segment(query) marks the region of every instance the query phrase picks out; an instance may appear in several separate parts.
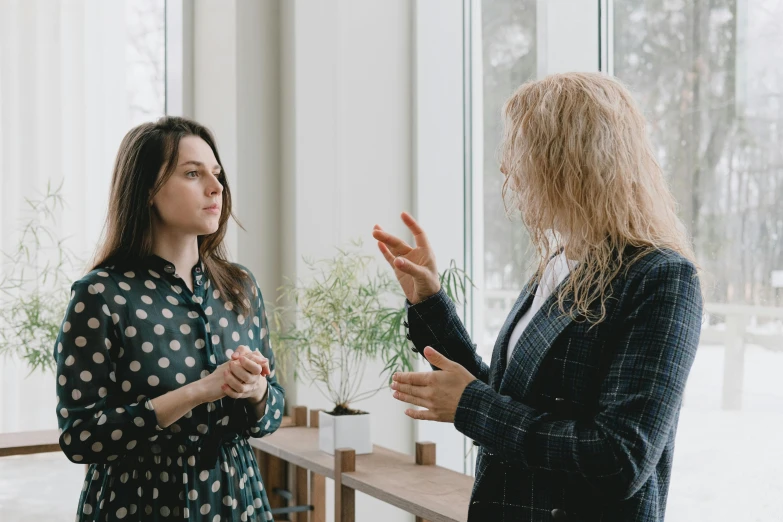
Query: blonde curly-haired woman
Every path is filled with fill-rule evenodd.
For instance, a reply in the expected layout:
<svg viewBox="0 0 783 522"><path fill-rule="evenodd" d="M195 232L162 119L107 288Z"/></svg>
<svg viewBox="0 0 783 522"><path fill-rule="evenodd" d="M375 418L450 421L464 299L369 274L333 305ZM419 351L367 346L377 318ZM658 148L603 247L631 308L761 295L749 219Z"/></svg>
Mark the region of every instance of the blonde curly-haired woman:
<svg viewBox="0 0 783 522"><path fill-rule="evenodd" d="M396 374L392 388L397 399L423 408L406 411L411 418L449 422L480 446L468 520L650 522L664 520L677 424L685 386L699 340L703 300L691 245L675 210L675 203L650 146L644 118L626 89L617 80L598 73L557 74L521 86L506 103L501 167L507 204L519 211L536 247L540 263L536 274L523 289L498 336L489 367L479 357L450 300L440 288L434 254L423 231L410 215L402 214L415 239L413 247L376 225L373 233L385 258L391 264L408 300L409 338L438 372Z"/></svg>

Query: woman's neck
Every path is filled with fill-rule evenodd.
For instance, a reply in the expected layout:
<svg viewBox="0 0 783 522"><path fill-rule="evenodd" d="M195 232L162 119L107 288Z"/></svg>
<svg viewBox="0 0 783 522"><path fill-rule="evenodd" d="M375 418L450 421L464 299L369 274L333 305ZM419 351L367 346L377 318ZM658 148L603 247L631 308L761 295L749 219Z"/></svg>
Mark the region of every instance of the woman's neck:
<svg viewBox="0 0 783 522"><path fill-rule="evenodd" d="M193 235L173 234L163 230L157 230L153 235L153 243L152 252L156 255L174 264L176 271L181 277L190 276L190 272L193 266L197 264L199 260L198 237Z"/></svg>

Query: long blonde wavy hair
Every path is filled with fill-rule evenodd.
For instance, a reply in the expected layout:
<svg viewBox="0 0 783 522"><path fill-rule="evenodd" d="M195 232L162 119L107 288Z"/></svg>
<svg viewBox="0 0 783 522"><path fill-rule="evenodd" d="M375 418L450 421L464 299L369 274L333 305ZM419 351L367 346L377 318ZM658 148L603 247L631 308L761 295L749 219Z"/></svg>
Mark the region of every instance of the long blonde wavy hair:
<svg viewBox="0 0 783 522"><path fill-rule="evenodd" d="M606 301L611 298L611 284L621 271L626 270L637 260L654 250L669 249L677 252L696 265L695 256L686 231L676 212L676 203L652 150L644 118L629 92L618 80L599 73L569 73L552 75L521 85L504 106L504 134L501 149L501 169L504 173L503 196L507 212L520 214L538 254L536 277L539 282L549 258L564 248L567 257L578 262L559 292L557 303L562 313L597 324L606 319ZM566 311L565 298L570 298L571 304Z"/></svg>

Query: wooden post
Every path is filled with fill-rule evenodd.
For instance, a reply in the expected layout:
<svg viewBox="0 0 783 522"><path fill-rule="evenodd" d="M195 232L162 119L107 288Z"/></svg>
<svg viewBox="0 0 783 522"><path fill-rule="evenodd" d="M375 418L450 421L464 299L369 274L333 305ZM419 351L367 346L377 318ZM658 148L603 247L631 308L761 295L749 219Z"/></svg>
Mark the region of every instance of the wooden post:
<svg viewBox="0 0 783 522"><path fill-rule="evenodd" d="M293 505L300 506L307 505L309 501L308 496L308 471L304 468L292 464L290 469L292 482L290 490L294 493ZM304 406L297 406L293 408L293 419L295 427L307 427L308 413L308 408ZM308 516L308 512L292 513L292 517L293 522L307 522Z"/></svg>
<svg viewBox="0 0 783 522"><path fill-rule="evenodd" d="M326 522L326 481L324 476L313 472L309 472L310 488L310 504L314 507L311 513L310 522ZM310 428L319 428L319 413L321 410L315 409L310 411Z"/></svg>
<svg viewBox="0 0 783 522"><path fill-rule="evenodd" d="M307 427L308 408L304 406L296 406L294 409L294 425L298 427Z"/></svg>
<svg viewBox="0 0 783 522"><path fill-rule="evenodd" d="M415 460L417 465L436 465L436 447L435 443L429 442L416 442L416 455ZM415 520L418 522L428 522L427 520L417 516Z"/></svg>
<svg viewBox="0 0 783 522"><path fill-rule="evenodd" d="M308 469L297 466L293 466L294 484L294 505L299 506L305 506L309 504L308 491ZM298 513L294 513L292 518L294 522L308 522L308 512L300 512Z"/></svg>
<svg viewBox="0 0 783 522"><path fill-rule="evenodd" d="M275 508L287 507L287 501L278 495L272 493L274 488L280 488L287 489L288 485L287 482L286 463L281 459L272 455L263 452L255 448L254 451L264 485L267 492L270 507Z"/></svg>
<svg viewBox="0 0 783 522"><path fill-rule="evenodd" d="M322 410L316 409L310 411L310 427L317 428L319 427L319 412Z"/></svg>
<svg viewBox="0 0 783 522"><path fill-rule="evenodd" d="M335 522L355 522L355 491L348 487L342 485L342 474L345 472L351 472L355 471L355 450L348 448L335 449L335 464L334 468L335 492Z"/></svg>
<svg viewBox="0 0 783 522"><path fill-rule="evenodd" d="M325 476L310 471L310 503L313 507L313 511L311 513L310 522L326 522L326 490Z"/></svg>
<svg viewBox="0 0 783 522"><path fill-rule="evenodd" d="M436 465L436 447L435 443L429 442L416 442L416 464L421 465Z"/></svg>

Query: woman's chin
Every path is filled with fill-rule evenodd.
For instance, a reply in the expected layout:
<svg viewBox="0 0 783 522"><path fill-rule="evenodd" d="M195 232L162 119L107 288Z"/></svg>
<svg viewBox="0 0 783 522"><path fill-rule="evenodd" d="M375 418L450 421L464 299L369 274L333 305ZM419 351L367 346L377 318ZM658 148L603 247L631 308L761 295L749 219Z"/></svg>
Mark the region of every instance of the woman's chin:
<svg viewBox="0 0 783 522"><path fill-rule="evenodd" d="M219 226L217 223L213 224L209 224L202 226L198 232L198 236L206 236L211 235L215 233L219 230Z"/></svg>

